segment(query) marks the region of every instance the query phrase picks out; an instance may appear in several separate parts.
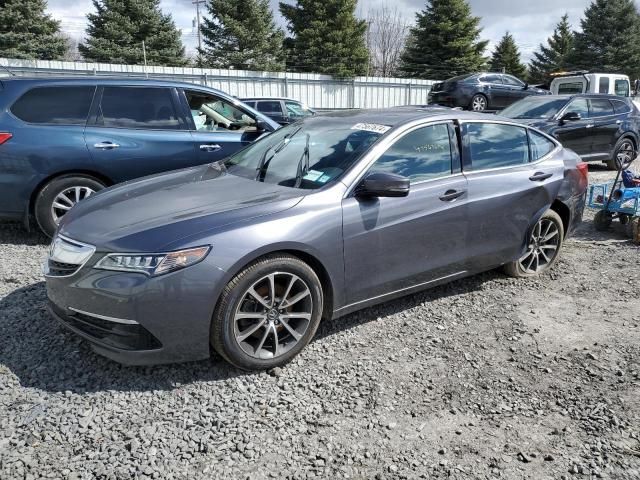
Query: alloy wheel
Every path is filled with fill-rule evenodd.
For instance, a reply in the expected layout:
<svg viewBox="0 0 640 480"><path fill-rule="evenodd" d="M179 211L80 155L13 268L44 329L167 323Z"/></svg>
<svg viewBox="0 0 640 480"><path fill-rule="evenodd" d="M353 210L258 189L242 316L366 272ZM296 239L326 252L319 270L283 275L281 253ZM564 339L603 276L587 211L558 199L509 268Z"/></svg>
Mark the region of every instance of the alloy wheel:
<svg viewBox="0 0 640 480"><path fill-rule="evenodd" d="M51 209L52 216L54 221L57 225L64 214L72 208L75 204L96 192L92 188L84 186L74 186L65 189L56 195L52 204Z"/></svg>
<svg viewBox="0 0 640 480"><path fill-rule="evenodd" d="M534 274L541 272L549 266L557 255L560 244L560 231L556 223L547 218L542 218L534 227L529 239L527 250L518 262L525 273Z"/></svg>
<svg viewBox="0 0 640 480"><path fill-rule="evenodd" d="M634 147L631 141L625 139L618 149L616 153L616 160L618 169L621 165L623 170L628 168L634 159Z"/></svg>
<svg viewBox="0 0 640 480"><path fill-rule="evenodd" d="M310 324L313 312L313 303L310 288L301 278L293 274L284 272L275 272L267 275L252 284L242 296L234 315L234 334L236 342L247 355L260 359L272 359L283 355L296 345L305 334Z"/></svg>
<svg viewBox="0 0 640 480"><path fill-rule="evenodd" d="M486 99L482 95L478 95L472 98L472 110L475 111L483 111L486 109L487 103Z"/></svg>

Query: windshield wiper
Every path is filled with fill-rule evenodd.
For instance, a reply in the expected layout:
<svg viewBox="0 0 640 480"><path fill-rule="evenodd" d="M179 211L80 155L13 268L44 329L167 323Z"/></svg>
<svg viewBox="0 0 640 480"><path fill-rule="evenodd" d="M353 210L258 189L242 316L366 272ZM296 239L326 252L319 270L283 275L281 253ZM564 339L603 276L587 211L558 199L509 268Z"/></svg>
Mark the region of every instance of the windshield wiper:
<svg viewBox="0 0 640 480"><path fill-rule="evenodd" d="M304 176L308 174L309 168L309 151L310 135L308 132L306 135L306 141L304 150L298 162L296 176L296 180L293 188L299 188L302 183Z"/></svg>
<svg viewBox="0 0 640 480"><path fill-rule="evenodd" d="M277 154L287 145L289 140L296 134L300 131L302 127L300 126L295 130L289 134L288 134L278 143L276 147L270 147L266 150L261 159L256 169L256 174L255 181L263 181L270 163ZM269 157L269 153L273 151L273 154Z"/></svg>

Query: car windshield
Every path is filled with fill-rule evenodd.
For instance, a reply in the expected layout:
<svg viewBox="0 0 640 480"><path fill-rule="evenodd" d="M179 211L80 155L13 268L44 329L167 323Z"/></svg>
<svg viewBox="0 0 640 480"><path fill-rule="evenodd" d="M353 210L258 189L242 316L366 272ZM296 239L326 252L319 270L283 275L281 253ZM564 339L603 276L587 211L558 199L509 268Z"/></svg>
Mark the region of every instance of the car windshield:
<svg viewBox="0 0 640 480"><path fill-rule="evenodd" d="M262 182L297 188L310 189L320 188L340 178L372 144L390 128L384 125L359 123L339 124L331 117L309 117L305 121L292 124L276 131L232 156L224 163L229 173Z"/></svg>
<svg viewBox="0 0 640 480"><path fill-rule="evenodd" d="M500 112L502 116L514 119L547 119L553 116L568 102L567 98L554 99L530 97L519 101L513 104Z"/></svg>

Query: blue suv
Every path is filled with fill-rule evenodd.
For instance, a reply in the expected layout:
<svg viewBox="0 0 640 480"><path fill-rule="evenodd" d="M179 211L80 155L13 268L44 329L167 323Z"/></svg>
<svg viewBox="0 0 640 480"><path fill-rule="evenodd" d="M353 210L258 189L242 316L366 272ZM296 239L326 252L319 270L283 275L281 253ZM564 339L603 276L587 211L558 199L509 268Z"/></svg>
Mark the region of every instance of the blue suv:
<svg viewBox="0 0 640 480"><path fill-rule="evenodd" d="M220 160L279 127L277 123L234 98L218 90L187 83L150 80L99 78L5 78L0 81L0 219L22 219L27 227L33 215L42 231L52 236L60 219L75 203L108 186L142 176Z"/></svg>

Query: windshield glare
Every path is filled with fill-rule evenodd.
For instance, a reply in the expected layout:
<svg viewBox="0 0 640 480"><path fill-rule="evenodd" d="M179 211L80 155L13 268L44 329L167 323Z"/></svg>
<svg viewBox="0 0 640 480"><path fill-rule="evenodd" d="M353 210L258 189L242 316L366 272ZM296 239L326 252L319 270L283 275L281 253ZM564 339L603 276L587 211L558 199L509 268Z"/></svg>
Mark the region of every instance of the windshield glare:
<svg viewBox="0 0 640 480"><path fill-rule="evenodd" d="M499 113L503 116L514 119L547 119L553 117L567 103L568 99L564 98L560 99L529 98L516 102Z"/></svg>
<svg viewBox="0 0 640 480"><path fill-rule="evenodd" d="M359 129L356 121L352 124L337 125L334 118L313 117L304 122L292 124L282 128L260 140L230 157L225 163L226 168L229 173L254 180L283 186L307 189L317 189L335 181L356 162L359 158L383 133Z"/></svg>

